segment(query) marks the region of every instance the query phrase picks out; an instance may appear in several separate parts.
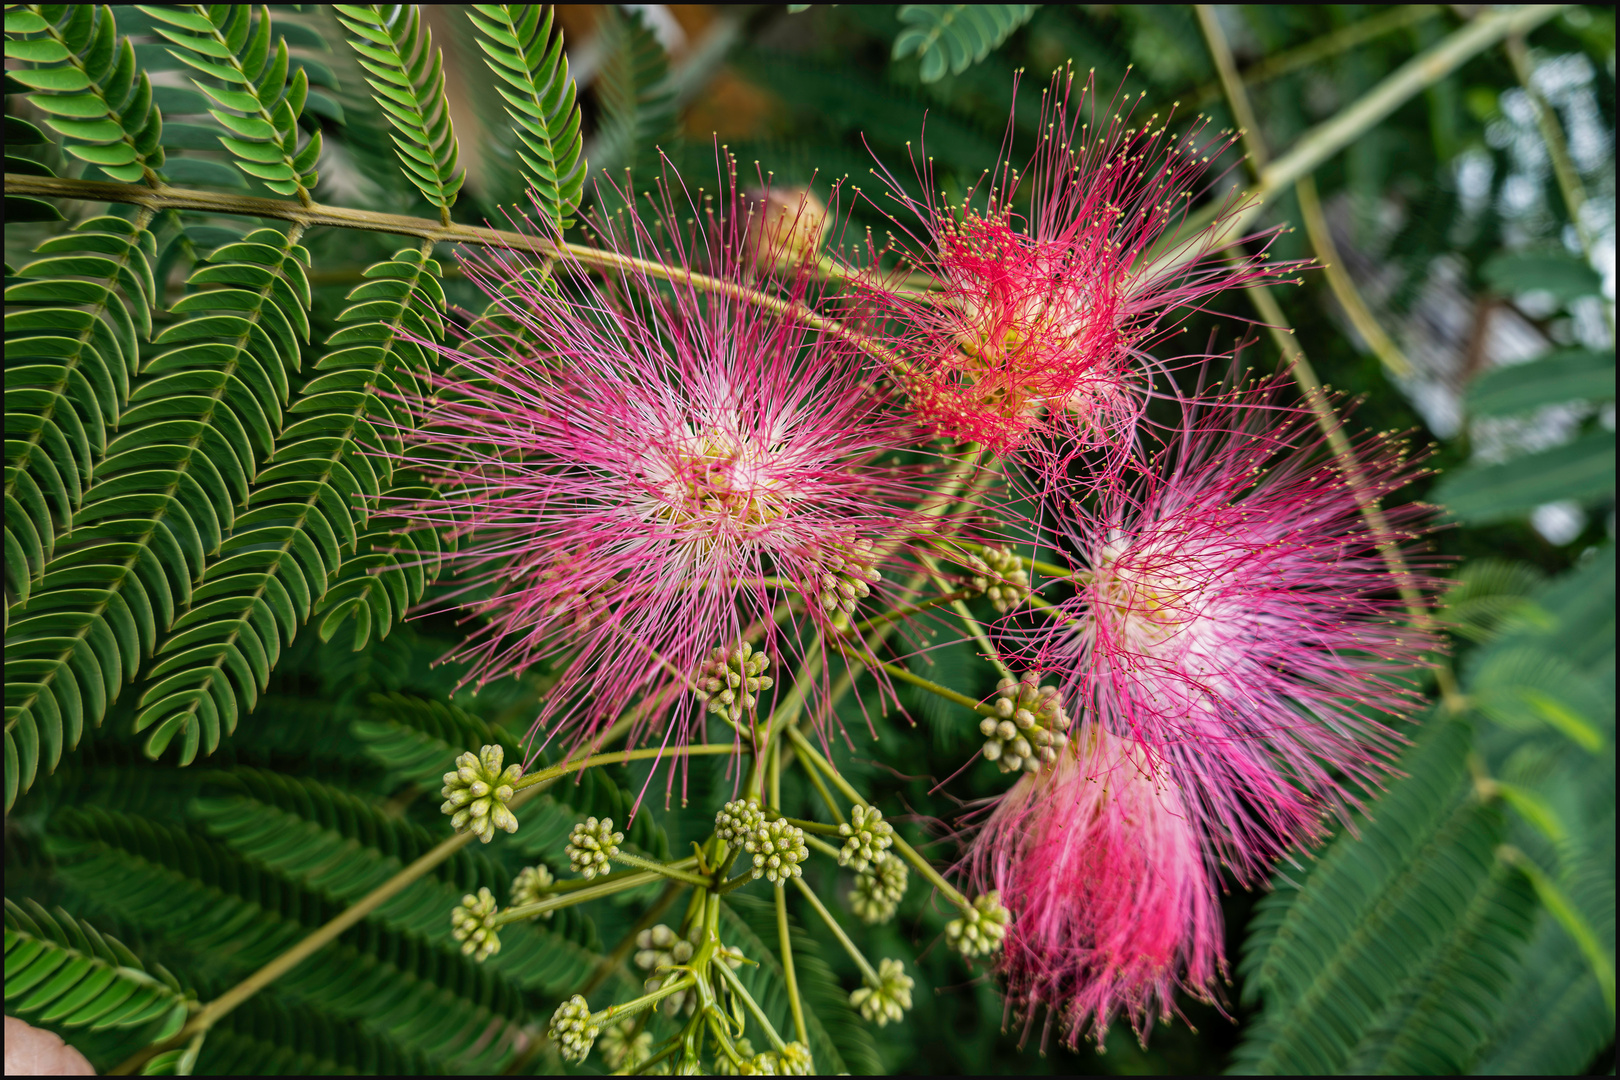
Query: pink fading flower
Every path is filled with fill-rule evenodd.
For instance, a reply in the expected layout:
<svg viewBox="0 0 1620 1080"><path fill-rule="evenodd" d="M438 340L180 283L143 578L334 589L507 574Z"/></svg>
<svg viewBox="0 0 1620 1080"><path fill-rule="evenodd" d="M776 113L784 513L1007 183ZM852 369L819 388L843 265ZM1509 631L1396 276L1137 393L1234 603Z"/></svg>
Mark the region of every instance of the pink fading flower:
<svg viewBox="0 0 1620 1080"><path fill-rule="evenodd" d="M1101 1042L1113 1017L1123 1012L1143 1039L1156 1017L1169 1019L1177 986L1208 1002L1213 979L1224 966L1220 909L1196 831L1176 788L1151 770L1139 746L1089 725L1051 767L1023 777L999 802L968 850L967 865L976 889L997 889L1012 915L999 966L1007 979L1009 1006L1026 1016L1026 1030L1041 1005L1062 1023L1071 1047L1087 1032Z"/></svg>
<svg viewBox="0 0 1620 1080"><path fill-rule="evenodd" d="M1282 376L1189 409L1177 444L1130 481L1095 492L1085 503L1055 498L1055 525L1076 561L1076 592L1035 637L1037 666L1063 674L1065 690L1112 732L1142 744L1154 768L1181 785L1190 810L1218 856L1245 882L1263 874L1276 854L1321 835L1325 812L1344 814L1358 787L1379 781L1399 741L1380 717L1407 714L1418 704L1415 675L1437 643L1431 634L1408 627L1400 591L1429 585L1423 576L1400 581L1380 551L1421 535L1430 508L1415 502L1384 512L1388 531L1374 531L1364 517L1351 481L1376 500L1396 492L1417 475L1397 441L1381 433L1358 440L1358 475L1348 479L1308 414L1275 405L1285 383Z"/></svg>
<svg viewBox="0 0 1620 1080"><path fill-rule="evenodd" d="M1207 161L1230 145L1235 135L1205 143L1202 120L1178 135L1155 114L1132 128L1130 116L1101 117L1091 83L1074 92L1073 73L1059 73L1044 95L1038 149L1024 174L1004 163L990 175L986 209L936 205L931 165L918 169L927 202L915 200L885 171L893 197L920 220L924 236L903 247L902 256L932 281L926 294L895 287L880 275L868 275L856 285L865 312L900 325L888 343L902 359L917 415L939 435L984 443L996 453L1032 448L1038 435L1056 435L1082 449L1110 449L1116 457L1131 445L1157 362L1143 351L1170 331L1174 310L1195 308L1222 289L1295 270L1297 265L1265 267L1263 255L1243 255L1234 266L1224 258L1237 239L1217 240L1240 204L1229 199L1211 226L1191 235L1179 234ZM1159 244L1164 256L1143 269L1145 253Z"/></svg>
<svg viewBox="0 0 1620 1080"><path fill-rule="evenodd" d="M603 283L565 256L553 282L536 285L515 254L468 268L515 333L468 339L460 349L443 349L453 374L435 380L406 459L426 471L441 494L407 511L417 526L447 529L464 537L451 559L463 585L452 598L481 623L457 654L478 682L548 663L559 673L536 724L577 742L611 722L638 695L650 695L652 708L639 727L660 730L663 742L684 742L702 709L690 686L717 647L733 648L752 626L774 658L801 645L770 618L781 603L798 605L788 625L823 627L852 610L879 581L884 548L904 545L925 486L921 467L894 465L893 454L916 446L921 433L881 392L857 348L815 329L799 312L808 277L788 273L780 303L764 307L739 298L751 249L736 236L678 229L672 206L651 227L633 213L603 228L602 243L626 259ZM695 264L722 278L725 287L703 289L681 278Z"/></svg>

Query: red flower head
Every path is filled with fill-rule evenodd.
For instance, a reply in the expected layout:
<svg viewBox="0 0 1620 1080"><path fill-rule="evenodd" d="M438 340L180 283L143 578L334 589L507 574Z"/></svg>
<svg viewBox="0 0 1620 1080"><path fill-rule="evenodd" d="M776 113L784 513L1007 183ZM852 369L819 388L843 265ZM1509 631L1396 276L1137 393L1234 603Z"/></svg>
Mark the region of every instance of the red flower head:
<svg viewBox="0 0 1620 1080"><path fill-rule="evenodd" d="M1379 717L1407 713L1420 701L1410 675L1437 644L1432 635L1406 626L1401 591L1429 584L1421 577L1400 578L1385 561L1384 548L1420 534L1429 508L1413 503L1386 512L1383 529L1369 527L1356 494L1382 500L1416 475L1395 440L1374 434L1355 447L1360 466L1353 477L1334 461L1309 415L1274 405L1285 380L1274 379L1188 411L1179 444L1132 481L1099 490L1083 503L1057 499L1057 527L1076 560L1076 592L1037 636L1037 664L1063 675L1065 691L1112 732L1142 744L1154 769L1167 766L1215 853L1245 881L1263 873L1277 853L1320 835L1324 810L1341 812L1355 801L1354 785L1378 781L1398 740Z"/></svg>
<svg viewBox="0 0 1620 1080"><path fill-rule="evenodd" d="M459 349L442 349L453 374L436 379L406 460L427 472L442 494L406 510L417 525L450 530L464 537L450 562L460 570L459 603L482 623L457 653L479 682L547 662L559 675L537 723L582 740L610 722L640 694L653 705L640 727L662 728L664 741L685 742L702 701L746 725L755 695L770 686L757 652L752 660L734 647L749 635L770 657L803 646L770 617L782 603L794 605L787 625L820 626L845 616L880 582L885 549L905 554L913 511L926 491L922 467L895 465L893 454L916 447L922 433L878 390L858 348L818 331L800 312L808 274L784 269L783 299L763 306L743 298L753 249L741 239L745 215L676 214L668 199L652 228L632 211L602 228L603 243L620 261L603 283L565 254L552 278L541 283L513 256L469 266L469 274L495 302L497 318L518 332L471 338ZM685 266L703 265L721 281L694 284Z"/></svg>
<svg viewBox="0 0 1620 1080"><path fill-rule="evenodd" d="M1152 773L1139 746L1090 725L1044 769L1024 776L999 802L972 845L967 860L976 890L995 888L1012 915L1000 964L1008 983L1009 1004L1032 1022L1039 1005L1063 1023L1071 1047L1089 1030L1100 1042L1115 1014L1124 1012L1143 1038L1156 1016L1168 1019L1177 985L1205 1001L1223 958L1220 910L1197 833L1175 787Z"/></svg>
<svg viewBox="0 0 1620 1080"><path fill-rule="evenodd" d="M893 196L920 219L925 235L901 251L905 259L931 280L926 297L871 274L857 286L866 310L903 327L888 344L900 355L917 415L941 435L984 443L999 454L1032 447L1037 435L1053 433L1076 445L1065 449L1104 449L1116 460L1131 445L1150 382L1144 348L1169 330L1167 315L1231 286L1297 268L1262 266L1263 254L1228 265L1223 254L1237 239L1218 240L1239 204L1230 200L1207 230L1178 238L1198 176L1231 139L1202 145L1203 122L1178 135L1155 115L1133 128L1128 117L1097 122L1095 92L1088 82L1071 103L1073 75L1060 73L1044 96L1040 142L1026 174L1004 165L992 176L985 208L918 203L888 174ZM919 172L925 192L934 192L930 166ZM1163 255L1149 263L1143 256L1156 245Z"/></svg>

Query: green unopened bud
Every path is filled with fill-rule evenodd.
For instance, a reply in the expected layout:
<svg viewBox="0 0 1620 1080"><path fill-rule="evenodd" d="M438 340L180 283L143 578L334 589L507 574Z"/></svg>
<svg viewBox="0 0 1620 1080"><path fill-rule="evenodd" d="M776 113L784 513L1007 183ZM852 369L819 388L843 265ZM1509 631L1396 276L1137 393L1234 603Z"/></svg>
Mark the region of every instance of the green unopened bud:
<svg viewBox="0 0 1620 1080"><path fill-rule="evenodd" d="M904 965L898 960L883 958L880 962L875 983L868 979L868 984L851 993L850 1004L861 1011L863 1017L881 1027L892 1021L899 1022L912 1004L911 991L915 981L904 973Z"/></svg>
<svg viewBox="0 0 1620 1080"><path fill-rule="evenodd" d="M1006 613L1020 606L1031 593L1028 573L1021 558L1006 548L986 547L981 554L967 556L962 562L975 574L970 580L971 587L981 590L998 612Z"/></svg>
<svg viewBox="0 0 1620 1080"><path fill-rule="evenodd" d="M839 854L839 864L860 871L865 870L893 844L893 826L884 821L880 810L875 807L856 805L851 810L851 822L839 824L839 834L847 838Z"/></svg>
<svg viewBox="0 0 1620 1080"><path fill-rule="evenodd" d="M585 1061L600 1030L600 1024L594 1022L589 1005L583 996L576 994L560 1005L550 1021L549 1034L558 1047L564 1061L577 1064Z"/></svg>
<svg viewBox="0 0 1620 1080"><path fill-rule="evenodd" d="M1031 671L1017 679L1005 678L1001 680L995 705L998 716L982 718L978 727L986 739L982 753L1003 772L1035 771L1055 760L1058 753L1068 743L1071 720L1064 707L1061 695L1055 687L1040 687L1038 673Z"/></svg>
<svg viewBox="0 0 1620 1080"><path fill-rule="evenodd" d="M753 856L753 877L757 879L763 876L780 888L789 877L802 876L801 863L809 857L802 830L781 820L763 823L744 838L743 849Z"/></svg>
<svg viewBox="0 0 1620 1080"><path fill-rule="evenodd" d="M770 657L762 651L755 651L747 641L729 650L716 647L700 669L694 681L700 695L708 703L708 711L740 724L757 705L758 696L774 684L772 679L763 673L769 668Z"/></svg>
<svg viewBox="0 0 1620 1080"><path fill-rule="evenodd" d="M598 1052L609 1069L616 1071L634 1071L650 1056L653 1039L651 1033L646 1031L636 1032L636 1020L630 1019L609 1024L599 1037Z"/></svg>
<svg viewBox="0 0 1620 1080"><path fill-rule="evenodd" d="M765 820L756 799L728 801L717 815L715 829L717 838L735 847L742 846L747 837L763 825Z"/></svg>
<svg viewBox="0 0 1620 1080"><path fill-rule="evenodd" d="M849 897L849 905L854 914L864 922L871 925L884 923L893 917L906 890L909 873L905 863L891 852L884 852L881 856L873 860L869 868L857 873L854 888Z"/></svg>
<svg viewBox="0 0 1620 1080"><path fill-rule="evenodd" d="M644 989L648 994L657 991L668 979L678 977L680 972L676 969L690 961L694 953L693 942L680 936L668 925L660 924L637 933L634 961L639 968L650 973L644 982ZM664 1014L673 1016L684 1009L691 1013L697 1001L697 991L689 989L675 992L659 1003Z"/></svg>
<svg viewBox="0 0 1620 1080"><path fill-rule="evenodd" d="M456 770L443 775L441 811L451 816L453 829L458 832L470 831L486 843L492 840L495 828L515 833L519 822L506 804L515 796L513 786L523 775L522 765L515 763L503 769L504 751L500 745L484 745L477 755L467 751L456 758Z"/></svg>
<svg viewBox="0 0 1620 1080"><path fill-rule="evenodd" d="M968 958L991 954L1000 950L1007 931L1010 914L1002 904L997 891L990 891L973 899L971 908L964 910L960 918L950 921L946 927L946 938L950 946Z"/></svg>
<svg viewBox="0 0 1620 1080"><path fill-rule="evenodd" d="M834 544L824 551L821 560L823 569L820 578L820 602L824 610L830 615L837 611L852 614L860 600L870 595L870 586L883 578L877 569L873 542L862 537L846 544Z"/></svg>
<svg viewBox="0 0 1620 1080"><path fill-rule="evenodd" d="M463 954L472 955L481 962L500 950L500 943L494 920L497 910L495 899L488 887L482 887L476 896L469 894L465 895L461 904L451 910L452 935L460 943Z"/></svg>
<svg viewBox="0 0 1620 1080"><path fill-rule="evenodd" d="M796 1041L787 1043L781 1051L776 1054L779 1074L806 1076L815 1074L815 1069L810 1049L806 1044Z"/></svg>
<svg viewBox="0 0 1620 1080"><path fill-rule="evenodd" d="M513 880L509 889L510 905L514 907L538 902L547 896L549 888L554 882L554 876L547 866L538 865L523 868ZM541 917L549 919L555 914L552 910L541 913Z"/></svg>
<svg viewBox="0 0 1620 1080"><path fill-rule="evenodd" d="M588 880L599 874L605 875L611 872L610 859L619 853L618 845L624 840L624 834L613 830L612 818L598 819L592 816L574 826L564 850L570 860L570 868Z"/></svg>

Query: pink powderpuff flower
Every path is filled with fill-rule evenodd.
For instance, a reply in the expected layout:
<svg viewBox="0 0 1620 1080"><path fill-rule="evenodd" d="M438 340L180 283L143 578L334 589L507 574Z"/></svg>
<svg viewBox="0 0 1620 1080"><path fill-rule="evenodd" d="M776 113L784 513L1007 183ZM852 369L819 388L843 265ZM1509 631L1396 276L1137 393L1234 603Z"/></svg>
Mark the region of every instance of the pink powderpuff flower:
<svg viewBox="0 0 1620 1080"><path fill-rule="evenodd" d="M901 287L877 271L856 280L857 311L897 328L886 343L897 353L918 417L940 435L985 443L995 453L1036 450L1041 435L1058 436L1064 454L1099 449L1116 465L1135 437L1156 361L1144 351L1173 328L1170 312L1194 309L1220 290L1298 270L1298 264L1265 265L1265 254L1244 255L1227 225L1243 205L1229 198L1208 228L1180 236L1198 178L1236 136L1205 140L1202 120L1178 135L1157 114L1132 127L1130 116L1099 119L1094 86L1089 81L1073 96L1073 72L1059 72L1043 96L1039 146L1023 174L1004 162L988 176L986 207L976 211L971 192L960 207L935 203L931 164L917 170L927 202L914 200L893 175L881 170L895 199L921 222L921 239L901 222L903 262L930 279L925 293ZM1151 247L1161 250L1149 265L1139 265ZM1225 260L1230 249L1242 256L1234 266Z"/></svg>
<svg viewBox="0 0 1620 1080"><path fill-rule="evenodd" d="M478 683L547 663L557 675L535 729L587 740L642 694L648 706L634 737L652 729L666 745L684 743L702 710L695 683L725 690L727 656L750 633L774 659L802 646L802 634L783 632L770 616L785 601L798 605L789 626L826 629L881 583L880 560L905 557L918 505L926 505L926 466L897 464L894 455L917 448L924 436L881 388L857 347L820 329L801 305L810 280L803 268L779 272L774 303L752 303L742 297L754 252L742 239L745 215L676 214L668 195L651 225L631 210L600 226L601 243L621 261L602 281L564 252L550 279L538 278L515 252L469 266L469 274L495 303L495 315L474 329L507 328L441 351L451 374L433 379L404 459L432 479L439 496L405 508L414 525L451 531L462 538L449 563L459 570L460 586L449 598L482 623L456 654ZM754 700L710 702L746 727ZM720 279L700 288L685 268L696 264Z"/></svg>
<svg viewBox="0 0 1620 1080"><path fill-rule="evenodd" d="M1176 787L1150 768L1140 747L1089 724L1052 765L1022 777L999 801L969 848L965 864L976 890L996 889L1012 916L999 965L1007 981L1008 1007L1024 1016L1027 1032L1041 1006L1048 1010L1047 1026L1059 1019L1072 1048L1087 1031L1101 1044L1113 1016L1123 1013L1143 1040L1156 1017L1169 1020L1176 987L1208 1002L1217 971L1224 971L1220 908L1196 831Z"/></svg>
<svg viewBox="0 0 1620 1080"><path fill-rule="evenodd" d="M1127 481L1079 501L1055 496L1053 519L1074 562L1076 592L1035 635L1036 666L1062 674L1064 691L1112 732L1142 744L1153 767L1180 785L1191 813L1219 858L1245 883L1265 873L1275 855L1320 836L1327 813L1345 817L1358 789L1379 782L1400 741L1380 718L1407 714L1421 701L1412 680L1438 642L1430 632L1408 626L1402 593L1433 586L1422 574L1395 574L1383 552L1423 534L1431 508L1417 502L1384 511L1380 529L1370 526L1356 495L1382 500L1419 475L1398 440L1380 432L1354 442L1358 468L1352 476L1326 452L1327 440L1306 412L1278 406L1287 376L1278 376L1188 409L1178 442Z"/></svg>

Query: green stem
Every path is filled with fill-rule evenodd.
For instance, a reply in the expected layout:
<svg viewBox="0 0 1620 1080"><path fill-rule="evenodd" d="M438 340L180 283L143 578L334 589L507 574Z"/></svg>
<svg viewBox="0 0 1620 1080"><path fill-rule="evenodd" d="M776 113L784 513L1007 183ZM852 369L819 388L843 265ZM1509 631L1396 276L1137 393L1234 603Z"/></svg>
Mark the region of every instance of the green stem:
<svg viewBox="0 0 1620 1080"><path fill-rule="evenodd" d="M841 824L846 821L845 816L827 788L818 770L811 768L805 768L805 773L825 805L834 818Z"/></svg>
<svg viewBox="0 0 1620 1080"><path fill-rule="evenodd" d="M797 983L791 938L787 916L785 890L778 888L775 892L775 902L779 940L780 961L783 967L797 1040L806 1046L809 1042L802 1003Z"/></svg>
<svg viewBox="0 0 1620 1080"><path fill-rule="evenodd" d="M614 861L649 872L656 873L675 881L702 888L710 887L713 883L709 878L650 860L621 851L611 856ZM696 856L691 858L695 864Z"/></svg>
<svg viewBox="0 0 1620 1080"><path fill-rule="evenodd" d="M993 707L904 669L869 656L863 656L839 649L840 654L847 658L871 667L879 668L892 677L916 686L985 716L1000 717Z"/></svg>
<svg viewBox="0 0 1620 1080"><path fill-rule="evenodd" d="M674 994L693 988L697 980L693 974L688 972L660 986L658 990L650 992L628 1002L610 1006L592 1015L592 1021L605 1026L609 1023L617 1022L640 1013L654 1006L660 1001Z"/></svg>
<svg viewBox="0 0 1620 1080"><path fill-rule="evenodd" d="M952 903L963 910L971 910L971 903L967 897L942 877L925 858L900 837L897 832L893 837L893 847L926 879ZM796 728L788 728L785 733L795 744L795 749L808 764L820 769L834 785L853 803L863 806L870 806L867 802L808 741Z"/></svg>
<svg viewBox="0 0 1620 1080"><path fill-rule="evenodd" d="M980 590L972 588L962 588L917 604L903 606L865 620L851 628L850 633L861 634L893 622L899 621L935 608L963 600L979 594Z"/></svg>
<svg viewBox="0 0 1620 1080"><path fill-rule="evenodd" d="M590 885L567 894L550 897L536 902L506 909L497 913L493 920L497 927L563 908L632 889L670 875L669 870L686 870L697 864L697 856L692 856L658 869L620 876L598 884ZM710 883L703 879L702 884L706 886Z"/></svg>
<svg viewBox="0 0 1620 1080"><path fill-rule="evenodd" d="M859 968L868 985L875 987L881 985L877 973L838 922L825 907L814 891L804 884L801 878L794 878L793 881Z"/></svg>
<svg viewBox="0 0 1620 1080"><path fill-rule="evenodd" d="M654 758L724 754L734 754L740 751L736 743L722 744L693 744L681 747L654 747L631 751L620 751L597 755L576 761L566 761L521 778L512 785L516 792L541 783L548 783L565 775L601 765L625 764L632 761Z"/></svg>
<svg viewBox="0 0 1620 1080"><path fill-rule="evenodd" d="M774 1049L779 1052L786 1050L786 1044L757 1003L741 982L737 976L724 961L718 960L711 965L731 987L734 994L739 996L748 1010L760 1025Z"/></svg>

